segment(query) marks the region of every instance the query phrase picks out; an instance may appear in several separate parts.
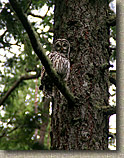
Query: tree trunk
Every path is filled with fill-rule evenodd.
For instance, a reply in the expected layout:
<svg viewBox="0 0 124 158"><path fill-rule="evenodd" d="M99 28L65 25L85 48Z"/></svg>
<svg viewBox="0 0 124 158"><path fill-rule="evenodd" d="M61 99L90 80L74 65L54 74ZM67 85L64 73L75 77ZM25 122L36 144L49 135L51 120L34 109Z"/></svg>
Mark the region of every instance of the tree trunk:
<svg viewBox="0 0 124 158"><path fill-rule="evenodd" d="M108 150L108 141L109 119L108 114L107 116L101 108L109 106L108 102L109 96L108 90L109 78L109 55L108 51L109 45L109 29L106 22L108 14L108 9L109 5L107 0L66 0L55 0L55 12L54 39L61 38L66 38L70 42L71 46L70 56L71 68L70 76L67 84L70 90L77 99L76 105L69 106L65 98L64 98L58 91L54 100L54 104L52 108L51 137L51 149L74 150Z"/></svg>

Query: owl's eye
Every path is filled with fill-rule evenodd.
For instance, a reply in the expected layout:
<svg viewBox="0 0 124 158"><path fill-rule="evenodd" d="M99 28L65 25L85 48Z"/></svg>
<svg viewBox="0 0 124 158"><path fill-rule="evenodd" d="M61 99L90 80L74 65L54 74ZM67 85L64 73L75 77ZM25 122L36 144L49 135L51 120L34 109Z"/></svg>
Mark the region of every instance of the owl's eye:
<svg viewBox="0 0 124 158"><path fill-rule="evenodd" d="M58 47L60 47L60 44L58 43L55 45Z"/></svg>
<svg viewBox="0 0 124 158"><path fill-rule="evenodd" d="M63 47L67 47L67 44L65 43L62 44Z"/></svg>
<svg viewBox="0 0 124 158"><path fill-rule="evenodd" d="M61 44L60 40L59 42L58 40L55 44L56 46L60 46Z"/></svg>

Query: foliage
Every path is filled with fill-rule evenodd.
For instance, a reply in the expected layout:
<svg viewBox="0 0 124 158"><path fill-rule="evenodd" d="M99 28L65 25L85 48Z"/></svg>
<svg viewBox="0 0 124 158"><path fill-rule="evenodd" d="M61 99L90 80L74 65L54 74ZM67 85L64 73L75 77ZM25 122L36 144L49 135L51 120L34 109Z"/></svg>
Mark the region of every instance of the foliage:
<svg viewBox="0 0 124 158"><path fill-rule="evenodd" d="M36 91L36 87L40 85L40 77L38 80L38 84L36 84L36 81L33 77L32 80L23 80L14 90L0 107L0 149L11 150L22 150L45 149L49 149L49 143L47 140L49 137L49 122L45 134L45 141L40 143L39 142L40 128L47 119L44 114L49 114L44 109L42 102L42 92L38 91L37 96L37 112L35 111ZM16 81L19 80L22 75L33 75L38 74L42 66L38 58L34 52L32 48L26 32L23 27L15 13L12 9L11 5L7 2L2 1L0 4L0 66L0 98L2 98L13 86ZM53 16L54 0L44 0L40 1L34 0L18 0L25 13L38 34L42 47L49 51L51 50L51 45L53 37ZM115 32L115 25L111 29L111 35L116 41ZM115 61L116 50L112 50L111 61ZM38 131L37 136L35 136L36 128Z"/></svg>
<svg viewBox="0 0 124 158"><path fill-rule="evenodd" d="M38 131L37 137L40 132L40 126L42 126L43 121L46 119L42 113L46 113L46 111L43 111L42 98L42 92L38 91L37 97L37 106L41 108L37 108L37 114L35 111L35 88L40 85L40 78L38 81L38 85L36 85L35 79L30 80L23 80L14 90L11 94L5 101L3 105L1 105L0 126L0 149L13 150L22 150L43 149L47 149L48 144L46 140L45 144L41 144L38 142L39 138L34 138L36 137L34 136L36 128ZM21 76L26 75L31 75L39 73L41 67L41 63L36 55L33 51L29 40L27 35L25 31L9 3L10 2L4 3L0 3L1 8L0 11L0 29L1 27L0 36L1 36L0 41L0 47L1 51L0 56L0 67L1 65L0 74L0 94L1 98L8 92L17 80L19 80ZM53 14L48 11L46 16L39 17L35 17L36 22L31 22L37 32L39 37L40 37L42 46L46 48L47 52L51 50L51 43L53 34L48 31L43 31L46 26L52 29L52 23ZM45 1L38 1L34 0L30 1L20 0L21 5L24 11L26 11L29 18L30 19L34 16L29 14L33 10L37 10L37 14L42 13L42 7L47 4L49 7L49 11L53 6L53 2L44 0Z"/></svg>

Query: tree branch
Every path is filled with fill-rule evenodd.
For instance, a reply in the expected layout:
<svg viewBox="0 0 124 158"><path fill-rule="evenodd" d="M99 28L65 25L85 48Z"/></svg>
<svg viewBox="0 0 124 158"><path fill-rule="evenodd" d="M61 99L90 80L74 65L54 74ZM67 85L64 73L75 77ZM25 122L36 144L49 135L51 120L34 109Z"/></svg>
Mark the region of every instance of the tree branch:
<svg viewBox="0 0 124 158"><path fill-rule="evenodd" d="M37 15L31 12L30 12L26 15L30 15L34 17L44 19L46 16Z"/></svg>
<svg viewBox="0 0 124 158"><path fill-rule="evenodd" d="M0 135L0 138L5 137L6 137L7 134L11 133L19 128L20 127L16 127L11 130L12 131L7 132L7 130L2 133L2 135Z"/></svg>
<svg viewBox="0 0 124 158"><path fill-rule="evenodd" d="M116 47L114 48L111 47L109 48L111 52L116 50Z"/></svg>
<svg viewBox="0 0 124 158"><path fill-rule="evenodd" d="M109 56L111 56L112 55L115 50L116 52L116 47L114 48L110 47L109 50Z"/></svg>
<svg viewBox="0 0 124 158"><path fill-rule="evenodd" d="M110 26L116 26L116 15L113 15L109 16L109 17L107 21L107 25Z"/></svg>
<svg viewBox="0 0 124 158"><path fill-rule="evenodd" d="M44 17L46 17L48 12L50 8L49 6L48 9L45 15L43 16L34 14L34 13L29 12L27 15L30 15L37 18L41 18L42 20L46 18Z"/></svg>
<svg viewBox="0 0 124 158"><path fill-rule="evenodd" d="M109 81L116 86L116 70L110 70L110 72Z"/></svg>
<svg viewBox="0 0 124 158"><path fill-rule="evenodd" d="M32 0L30 0L27 7L24 12L26 13L30 6L31 6Z"/></svg>
<svg viewBox="0 0 124 158"><path fill-rule="evenodd" d="M116 86L116 82L115 78L111 77L109 77L109 81Z"/></svg>
<svg viewBox="0 0 124 158"><path fill-rule="evenodd" d="M33 48L35 52L41 61L44 66L46 71L51 78L53 82L65 97L68 101L71 105L71 103L75 103L75 101L73 100L75 100L74 96L70 93L67 87L63 81L61 79L56 72L52 67L52 64L48 58L45 54L45 53L38 39L37 35L34 30L31 26L31 25L26 16L23 12L16 0L9 0L9 1L17 15L25 29L28 35L31 42Z"/></svg>
<svg viewBox="0 0 124 158"><path fill-rule="evenodd" d="M114 115L112 114L116 114L116 106L106 106L98 107L100 106L96 106L94 107L101 111L103 111L103 113L109 116Z"/></svg>
<svg viewBox="0 0 124 158"><path fill-rule="evenodd" d="M0 105L2 105L9 96L21 82L24 80L34 79L40 77L40 72L39 74L33 75L24 75L19 78L12 86L7 92L1 99L0 101Z"/></svg>
<svg viewBox="0 0 124 158"><path fill-rule="evenodd" d="M114 114L116 114L116 106L108 106L110 107L103 108L105 114L109 115L110 116Z"/></svg>
<svg viewBox="0 0 124 158"><path fill-rule="evenodd" d="M111 68L109 67L113 67L114 66L108 63L104 63L106 64L101 65L100 70L102 71L106 71L104 70Z"/></svg>
<svg viewBox="0 0 124 158"><path fill-rule="evenodd" d="M1 38L2 40L5 35L7 31L6 29L5 32L0 36L0 40Z"/></svg>
<svg viewBox="0 0 124 158"><path fill-rule="evenodd" d="M115 73L116 75L116 70L110 70L110 73Z"/></svg>
<svg viewBox="0 0 124 158"><path fill-rule="evenodd" d="M1 42L2 46L0 46L0 48L10 47L11 45L15 45L20 46L18 43L18 42L12 44L12 43L7 42L6 37L5 39L5 43L4 41L4 37L8 30L4 30L6 31L0 36L0 44Z"/></svg>

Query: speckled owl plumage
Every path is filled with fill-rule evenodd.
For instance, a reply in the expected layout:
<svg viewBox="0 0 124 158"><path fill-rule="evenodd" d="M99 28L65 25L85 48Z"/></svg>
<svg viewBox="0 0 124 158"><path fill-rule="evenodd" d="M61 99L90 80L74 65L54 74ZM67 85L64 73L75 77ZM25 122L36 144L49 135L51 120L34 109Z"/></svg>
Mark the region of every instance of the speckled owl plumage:
<svg viewBox="0 0 124 158"><path fill-rule="evenodd" d="M60 76L64 81L67 81L70 73L70 64L69 57L70 49L70 45L68 41L69 40L63 39L58 39L54 42L53 49L48 55L49 59L51 60L52 64L53 67ZM44 96L47 97L51 97L52 93L52 90L53 84L50 78L45 71L45 69L46 68L42 67L41 74L41 86L38 88L41 90L43 90Z"/></svg>

